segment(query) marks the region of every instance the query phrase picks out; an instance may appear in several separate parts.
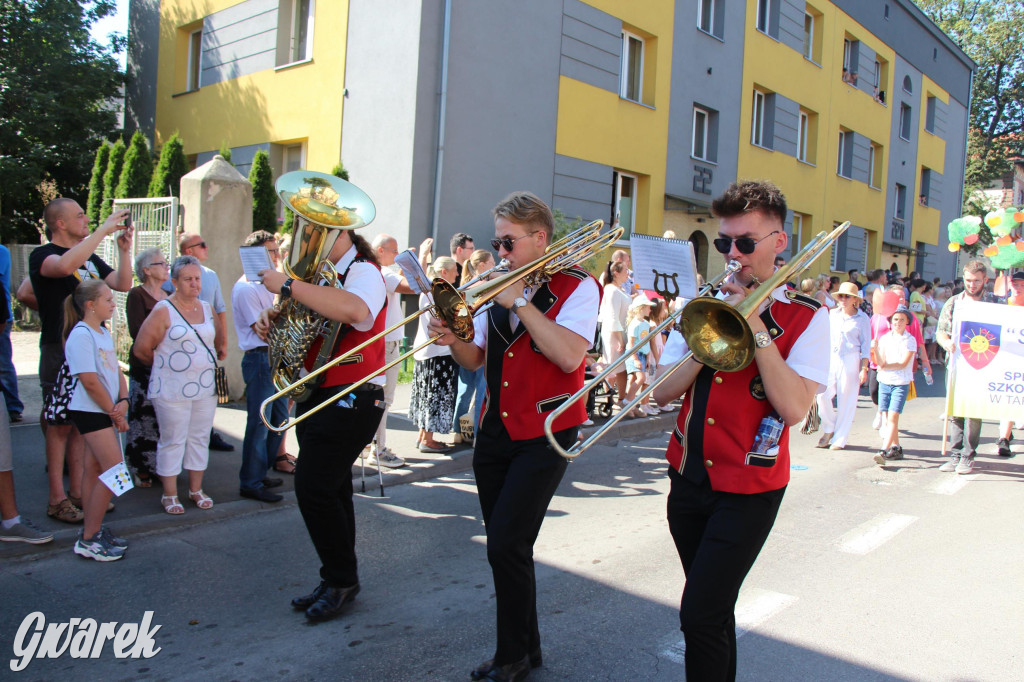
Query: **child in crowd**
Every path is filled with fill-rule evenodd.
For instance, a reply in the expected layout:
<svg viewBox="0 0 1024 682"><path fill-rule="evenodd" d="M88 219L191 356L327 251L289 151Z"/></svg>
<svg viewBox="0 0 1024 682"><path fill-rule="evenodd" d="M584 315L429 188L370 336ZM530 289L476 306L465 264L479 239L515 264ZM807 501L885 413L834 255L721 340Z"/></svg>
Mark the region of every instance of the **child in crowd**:
<svg viewBox="0 0 1024 682"><path fill-rule="evenodd" d="M627 336L626 347L632 347L647 338L651 328L648 318L651 308L651 301L641 292L630 304L627 316ZM646 370L650 348L650 344L645 344L629 357L624 364L628 376L626 392L624 403L628 404L633 400L646 381ZM629 416L634 417L648 416L657 414L657 410L653 410L646 404L633 409Z"/></svg>
<svg viewBox="0 0 1024 682"><path fill-rule="evenodd" d="M121 464L123 459L116 433L127 431L128 388L124 376L120 371L111 334L103 325L113 317L115 306L112 291L101 279L83 281L65 301L64 307L66 360L70 374L78 378L68 407L68 415L85 440L84 476L82 486L82 508L84 512L84 524L81 538L74 545L74 554L100 561L114 561L123 558L128 543L113 535L102 523L113 493L99 478L101 474Z"/></svg>
<svg viewBox="0 0 1024 682"><path fill-rule="evenodd" d="M873 342L873 351L878 366L877 377L879 388L879 409L886 414L885 427L882 431L882 447L874 457L877 464L884 464L888 461L903 459L903 452L899 443L898 426L899 417L905 405L913 378L912 362L917 350L917 341L907 330L911 314L906 306L900 305L889 319L890 330Z"/></svg>

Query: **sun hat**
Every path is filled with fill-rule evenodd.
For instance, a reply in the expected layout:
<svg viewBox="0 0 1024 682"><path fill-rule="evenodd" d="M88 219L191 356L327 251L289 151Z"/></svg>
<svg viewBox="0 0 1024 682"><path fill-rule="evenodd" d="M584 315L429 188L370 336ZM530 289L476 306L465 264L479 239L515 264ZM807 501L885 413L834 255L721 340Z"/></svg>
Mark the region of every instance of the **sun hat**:
<svg viewBox="0 0 1024 682"><path fill-rule="evenodd" d="M645 305L650 306L654 304L645 294L641 293L634 298L630 304L628 308L631 310Z"/></svg>
<svg viewBox="0 0 1024 682"><path fill-rule="evenodd" d="M854 297L863 300L859 290L854 282L849 282L849 281L841 284L833 296L846 295Z"/></svg>

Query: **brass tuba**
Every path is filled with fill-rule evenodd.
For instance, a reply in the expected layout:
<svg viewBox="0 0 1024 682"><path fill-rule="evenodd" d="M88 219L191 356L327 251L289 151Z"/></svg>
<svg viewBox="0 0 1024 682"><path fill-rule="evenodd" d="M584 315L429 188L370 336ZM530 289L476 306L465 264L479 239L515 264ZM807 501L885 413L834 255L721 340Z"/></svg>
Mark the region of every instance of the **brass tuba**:
<svg viewBox="0 0 1024 682"><path fill-rule="evenodd" d="M375 216L375 207L368 195L356 186L335 176L308 170L300 170L284 174L275 182L278 196L287 208L297 215L292 244L284 269L288 276L308 283L340 286L334 265L328 258L341 230L357 229L371 222ZM269 358L273 381L277 388L294 387L289 396L300 402L308 398L320 381L298 383L309 350L317 340L321 341L315 366L320 366L329 359L342 325L288 298L282 302L268 335Z"/></svg>

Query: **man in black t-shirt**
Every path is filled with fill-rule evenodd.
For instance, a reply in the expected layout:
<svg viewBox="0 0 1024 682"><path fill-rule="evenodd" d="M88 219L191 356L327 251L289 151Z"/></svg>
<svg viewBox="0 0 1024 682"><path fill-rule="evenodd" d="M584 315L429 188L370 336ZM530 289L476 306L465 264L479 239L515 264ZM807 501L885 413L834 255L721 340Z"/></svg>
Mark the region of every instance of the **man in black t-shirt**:
<svg viewBox="0 0 1024 682"><path fill-rule="evenodd" d="M63 334L63 302L85 278L101 278L114 290L127 292L132 284L131 242L132 230L125 224L130 212L126 210L115 211L95 232L90 233L88 219L81 207L73 199L59 198L50 202L44 210L43 217L49 242L33 250L29 260L29 273L41 321L39 377L44 396L51 390L64 359ZM82 493L83 440L75 428L68 425L49 425L45 428L46 454L49 479L48 516L65 522L78 523L84 518L81 510L68 499L69 495L80 500ZM119 262L116 272L94 253L103 239L118 231L124 231L118 236ZM70 492L65 492L62 475L66 452Z"/></svg>

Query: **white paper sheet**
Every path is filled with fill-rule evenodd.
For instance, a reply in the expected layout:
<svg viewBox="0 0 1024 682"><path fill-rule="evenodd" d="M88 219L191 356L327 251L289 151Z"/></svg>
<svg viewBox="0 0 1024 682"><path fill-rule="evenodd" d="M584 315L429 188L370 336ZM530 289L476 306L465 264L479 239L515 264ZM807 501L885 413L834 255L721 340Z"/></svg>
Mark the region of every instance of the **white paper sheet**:
<svg viewBox="0 0 1024 682"><path fill-rule="evenodd" d="M678 297L689 299L695 298L698 292L694 252L692 242L640 234L632 234L630 240L630 246L634 280L640 289L654 291L670 299Z"/></svg>
<svg viewBox="0 0 1024 682"><path fill-rule="evenodd" d="M262 282L258 272L269 269L273 267L270 261L269 253L264 245L257 246L245 246L239 247L239 253L241 262L246 279L251 282Z"/></svg>
<svg viewBox="0 0 1024 682"><path fill-rule="evenodd" d="M429 293L431 290L431 281L423 269L414 250L409 249L397 255L394 262L400 267L406 280L411 288L418 293Z"/></svg>

